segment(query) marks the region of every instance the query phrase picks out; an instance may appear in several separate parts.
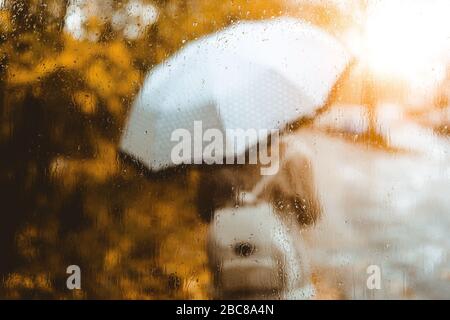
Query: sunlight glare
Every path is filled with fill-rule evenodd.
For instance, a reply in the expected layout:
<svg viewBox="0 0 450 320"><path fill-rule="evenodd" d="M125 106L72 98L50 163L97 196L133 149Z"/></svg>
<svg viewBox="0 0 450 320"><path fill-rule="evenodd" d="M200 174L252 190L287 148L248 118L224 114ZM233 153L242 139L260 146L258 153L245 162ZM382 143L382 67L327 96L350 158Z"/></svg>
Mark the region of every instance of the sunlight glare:
<svg viewBox="0 0 450 320"><path fill-rule="evenodd" d="M368 2L367 17L363 33L362 58L371 70L377 75L401 77L410 80L431 76L436 81L443 76L444 69L438 67L448 62L448 56L450 33L450 20L447 16L450 12L450 0L410 0L406 1L398 0L381 0Z"/></svg>

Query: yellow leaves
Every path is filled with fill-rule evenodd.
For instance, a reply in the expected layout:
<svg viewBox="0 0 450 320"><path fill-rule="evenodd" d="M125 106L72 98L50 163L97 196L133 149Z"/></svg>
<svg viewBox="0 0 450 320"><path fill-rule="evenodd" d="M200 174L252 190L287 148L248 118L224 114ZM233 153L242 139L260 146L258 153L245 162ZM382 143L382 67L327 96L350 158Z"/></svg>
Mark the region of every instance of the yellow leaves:
<svg viewBox="0 0 450 320"><path fill-rule="evenodd" d="M74 69L81 66L84 59L80 58L80 54L79 54L75 51L69 50L65 50L58 56L59 64L62 68L70 69Z"/></svg>
<svg viewBox="0 0 450 320"><path fill-rule="evenodd" d="M136 70L131 70L123 75L122 80L124 81L119 82L117 86L117 92L123 95L129 95L134 92L136 88L140 85L141 79L141 73Z"/></svg>
<svg viewBox="0 0 450 320"><path fill-rule="evenodd" d="M99 181L104 181L110 177L118 172L117 155L117 151L116 146L112 143L108 141L99 141L97 150L98 158L89 161L84 165L84 169L88 172L90 176Z"/></svg>
<svg viewBox="0 0 450 320"><path fill-rule="evenodd" d="M132 50L122 41L116 40L109 43L105 42L77 41L66 34L61 34L61 39L64 45L62 51L49 51L32 34L23 34L20 40L25 49L21 53L17 53L17 48L12 43L1 48L10 59L6 74L7 84L13 86L20 86L31 85L38 88L37 83L49 75L61 69L68 71L76 71L90 90L76 90L70 86L66 89L73 90L72 97L81 112L90 115L96 114L99 110L99 106L103 103L110 114L119 119L123 118L127 106L123 104L126 98L130 98L137 91L143 75L133 64Z"/></svg>
<svg viewBox="0 0 450 320"><path fill-rule="evenodd" d="M110 96L113 92L113 88L112 83L114 82L111 76L111 71L103 60L99 60L92 63L88 69L86 73L86 80L90 87L97 91L103 98Z"/></svg>
<svg viewBox="0 0 450 320"><path fill-rule="evenodd" d="M278 0L249 1L245 0L221 1L202 0L188 1L171 0L158 2L160 17L153 27L147 29L146 36L126 43L120 36L115 40L105 37L100 41L95 41L106 24L95 18L88 21L85 40L77 40L61 30L52 31L53 42L46 42L33 33L10 39L0 46L0 57L5 54L8 62L6 81L10 110L21 103L32 89L34 99L51 96L53 105L45 105L49 100L39 100L50 123L56 114L69 127L57 125L45 128L59 145L52 150L64 150L51 160L49 168L51 184L60 189L51 196L44 195L40 206L50 213L39 217L44 224L33 227L26 227L17 239L20 252L32 261L22 274L14 273L7 280L9 287L26 288L47 287L48 277L28 276L28 270L37 270L42 262L52 274L64 274L63 255L72 248L79 260L87 263L97 278L84 282L90 293L102 298L152 298L173 297L208 298L208 288L211 276L206 265L205 239L207 227L198 217L195 206L196 187L200 178L197 171L191 171L187 178L178 176L173 179L150 180L140 175L128 166L117 163L117 139L127 105L139 87L146 68L163 60L188 41L219 29L237 20L266 18L280 14L281 7ZM68 221L64 209L71 200L80 205L80 215L73 218L86 220L77 231L62 235L60 224ZM167 290L171 274L175 274L181 285L179 292ZM2 139L8 139L15 123L7 122L0 128ZM6 11L0 11L0 32L12 27L2 22L11 20ZM55 289L54 297L83 297L83 292L59 292ZM45 263L37 258L44 253L49 257ZM29 178L35 177L36 172L30 165ZM77 106L76 116L70 106L70 101ZM55 91L46 93L49 82ZM84 144L79 152L73 149L78 144ZM109 115L98 121L100 113ZM13 94L11 88L24 91ZM73 247L67 244L73 240Z"/></svg>
<svg viewBox="0 0 450 320"><path fill-rule="evenodd" d="M104 260L104 265L106 270L110 270L116 267L119 263L121 259L121 252L115 249L111 249L106 252Z"/></svg>
<svg viewBox="0 0 450 320"><path fill-rule="evenodd" d="M112 63L114 65L122 69L126 69L130 68L132 61L130 53L123 42L121 41L117 41L117 40L113 42L106 48L106 54L108 58Z"/></svg>
<svg viewBox="0 0 450 320"><path fill-rule="evenodd" d="M9 84L16 85L22 85L30 83L36 81L36 79L44 75L32 70L30 70L22 67L17 64L11 63L8 68L7 71L7 81Z"/></svg>
<svg viewBox="0 0 450 320"><path fill-rule="evenodd" d="M114 268L118 267L122 260L127 261L129 257L131 249L133 248L134 242L131 238L125 237L120 237L118 240L118 244L114 248L110 248L105 254L104 263L105 269L110 270Z"/></svg>
<svg viewBox="0 0 450 320"><path fill-rule="evenodd" d="M90 92L84 91L78 91L74 93L73 97L74 101L83 113L91 115L95 113L97 110L97 99L95 95Z"/></svg>
<svg viewBox="0 0 450 320"><path fill-rule="evenodd" d="M7 278L5 282L5 287L12 289L38 289L47 291L51 289L51 284L50 280L46 274L41 273L30 275L15 273L11 273Z"/></svg>
<svg viewBox="0 0 450 320"><path fill-rule="evenodd" d="M28 226L18 234L17 239L17 246L23 256L29 259L33 258L37 256L37 250L38 250L34 245L33 247L33 242L37 239L38 235L38 230L36 227L32 226Z"/></svg>
<svg viewBox="0 0 450 320"><path fill-rule="evenodd" d="M11 27L12 27L10 20L11 22L11 15L9 11L7 10L0 10L0 32L2 33L6 33L11 31Z"/></svg>
<svg viewBox="0 0 450 320"><path fill-rule="evenodd" d="M171 274L175 274L184 280L183 287L184 291L188 294L189 298L198 299L206 299L207 295L210 278L210 274L207 268L207 257L204 249L205 245L207 226L198 222L196 225L186 229L179 225L178 231L171 234L161 244L160 264L165 266L166 273Z"/></svg>
<svg viewBox="0 0 450 320"><path fill-rule="evenodd" d="M29 289L34 288L34 280L29 276L14 273L10 275L9 276L6 281L6 287L11 288L21 287Z"/></svg>
<svg viewBox="0 0 450 320"><path fill-rule="evenodd" d="M117 117L119 117L123 115L123 113L124 107L122 102L116 97L112 97L107 100L107 107L109 112L113 115Z"/></svg>
<svg viewBox="0 0 450 320"><path fill-rule="evenodd" d="M198 270L196 274L187 279L186 283L184 287L188 294L190 299L199 300L204 300L209 298L209 292L211 289L211 282L212 284L211 274L205 265L202 270Z"/></svg>
<svg viewBox="0 0 450 320"><path fill-rule="evenodd" d="M62 38L64 45L64 50L59 54L58 58L60 63L62 67L69 67L72 65L73 68L82 71L85 69L87 63L94 59L98 58L104 48L105 45L94 42L83 41L79 41L66 34L63 34Z"/></svg>
<svg viewBox="0 0 450 320"><path fill-rule="evenodd" d="M133 68L130 55L123 43L119 42L115 42L110 46L103 48L106 50L105 57L108 59L99 58L93 61L88 67L86 71L86 81L90 88L96 92L99 96L105 100L109 112L113 115L117 117L123 116L125 108L120 97L125 97L129 96L136 91L141 79L141 73Z"/></svg>
<svg viewBox="0 0 450 320"><path fill-rule="evenodd" d="M54 160L50 166L50 171L54 177L63 183L66 188L74 187L81 179L89 178L89 183L104 183L109 178L118 172L117 155L116 146L111 142L100 140L98 142L96 155L94 158L81 161L63 157L59 157Z"/></svg>
<svg viewBox="0 0 450 320"><path fill-rule="evenodd" d="M121 291L123 294L123 299L132 300L140 299L142 297L142 293L140 292L139 291L139 287L136 287L135 282L130 279L125 278L121 278L119 284L122 290Z"/></svg>
<svg viewBox="0 0 450 320"><path fill-rule="evenodd" d="M104 28L104 24L99 17L93 16L92 16L88 18L88 19L85 26L86 26L86 31L88 35L89 40L93 41L97 41Z"/></svg>
<svg viewBox="0 0 450 320"><path fill-rule="evenodd" d="M127 210L125 217L125 223L126 227L130 230L134 230L138 228L142 230L149 230L155 226L152 222L151 212L144 209L147 206L143 203L145 200L138 203L134 203L132 209Z"/></svg>
<svg viewBox="0 0 450 320"><path fill-rule="evenodd" d="M7 81L12 84L20 84L27 83L33 81L34 81L35 77L34 75L29 73L28 70L22 70L18 68L14 68L14 65L10 65L10 67L7 71Z"/></svg>
<svg viewBox="0 0 450 320"><path fill-rule="evenodd" d="M49 56L51 57L46 58L41 61L37 61L35 64L31 63L28 66L12 62L9 66L7 73L7 80L9 84L14 85L23 85L32 83L40 80L48 74L54 71L60 66L54 56ZM30 52L23 54L21 58L29 62L30 62L33 56Z"/></svg>
<svg viewBox="0 0 450 320"><path fill-rule="evenodd" d="M269 18L279 16L283 14L284 5L282 1L276 0L261 0L257 1L239 0L217 1L206 0L182 1L173 0L166 3L163 9L163 13L157 23L157 31L158 37L164 45L155 47L156 62L160 62L189 40L196 39L204 35L218 30L234 22L245 19L247 20Z"/></svg>

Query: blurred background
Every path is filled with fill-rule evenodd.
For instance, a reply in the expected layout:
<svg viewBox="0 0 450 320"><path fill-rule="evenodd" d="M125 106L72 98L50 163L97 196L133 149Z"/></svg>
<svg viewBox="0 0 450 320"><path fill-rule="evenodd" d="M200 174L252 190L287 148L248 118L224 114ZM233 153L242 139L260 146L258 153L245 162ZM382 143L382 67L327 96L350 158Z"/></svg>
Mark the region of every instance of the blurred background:
<svg viewBox="0 0 450 320"><path fill-rule="evenodd" d="M422 143L413 139L416 127L403 139L392 141L383 131L383 119L392 119L392 114L420 125L440 137L448 138L450 119L450 31L448 1L407 1L245 0L66 0L0 0L0 298L101 299L123 299L208 298L211 276L207 268L205 237L207 226L197 215L196 201L199 172L195 169L183 170L149 179L143 170L123 162L118 154L117 146L128 110L148 71L190 41L244 19L267 19L286 15L304 19L327 30L347 45L357 60L335 98L336 113L321 118L314 126L330 134L355 142L387 149L405 148ZM82 271L82 290L69 291L66 287L66 266L78 264ZM339 293L331 286L321 297L339 297ZM367 126L358 116L367 112ZM356 114L358 121L347 120ZM316 282L320 282L320 275L315 275ZM425 140L422 147L430 146Z"/></svg>

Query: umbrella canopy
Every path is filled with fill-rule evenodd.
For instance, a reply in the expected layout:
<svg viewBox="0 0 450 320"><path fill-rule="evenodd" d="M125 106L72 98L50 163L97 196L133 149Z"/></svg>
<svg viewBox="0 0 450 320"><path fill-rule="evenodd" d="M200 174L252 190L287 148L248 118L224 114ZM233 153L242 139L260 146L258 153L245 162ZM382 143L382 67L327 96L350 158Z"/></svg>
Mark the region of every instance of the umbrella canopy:
<svg viewBox="0 0 450 320"><path fill-rule="evenodd" d="M235 136L230 137L228 129L259 130L283 129L288 123L303 117L313 116L316 110L324 105L333 86L348 64L350 55L337 40L323 31L302 21L292 18L280 18L264 21L242 21L223 30L190 43L163 63L154 68L147 77L131 111L121 143L121 150L137 158L152 170L158 170L175 165L170 156L177 142L172 139L173 131L184 128L194 139L210 128L219 129L223 134L223 156L240 155L266 137L249 135L246 139L235 140ZM185 154L184 163L199 163L210 160L195 152ZM201 121L201 132L195 132L195 121Z"/></svg>

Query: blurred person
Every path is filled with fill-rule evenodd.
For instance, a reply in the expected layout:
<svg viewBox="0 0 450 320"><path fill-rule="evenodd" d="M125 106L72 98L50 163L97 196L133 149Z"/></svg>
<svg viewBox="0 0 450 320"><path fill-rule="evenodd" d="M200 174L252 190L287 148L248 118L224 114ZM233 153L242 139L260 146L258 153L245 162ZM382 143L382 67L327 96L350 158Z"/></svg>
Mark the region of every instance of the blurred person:
<svg viewBox="0 0 450 320"><path fill-rule="evenodd" d="M310 282L310 273L300 234L301 227L311 225L319 219L321 208L317 197L309 161L305 154L291 152L278 136L278 131L283 135L311 119L324 107L351 60L347 51L336 39L322 30L303 21L291 18L280 18L272 20L240 22L224 30L198 40L186 46L167 61L152 70L134 104L121 143L122 151L140 160L152 171L164 170L178 164L193 164L202 165L198 197L198 211L211 224L208 243L211 270L214 276L214 298L276 298L289 299L312 298L314 290ZM271 171L260 162L263 156L270 159ZM204 139L208 133L217 133L218 137ZM215 154L205 152L213 145ZM255 162L251 163L253 153ZM253 130L259 134L252 135Z"/></svg>
<svg viewBox="0 0 450 320"><path fill-rule="evenodd" d="M180 163L200 165L198 212L210 224L208 251L214 282L213 298L265 298L298 299L322 296L321 287L314 288L311 271L338 289L334 297L357 298L415 298L446 297L450 290L444 279L448 274L448 246L441 236L449 227L446 209L450 204L432 185L447 186L446 176L448 143L408 119L404 110L397 105L379 103L376 93L379 84L364 78L364 66L352 63L352 56L344 46L345 32L339 32L326 22L321 28L289 19L282 18L255 23L243 22L189 45L150 74L132 112L122 146L124 151L143 161L150 169L160 170L171 166L168 138L173 130L182 127L189 136L195 136L195 130L189 125L196 120L204 120L205 130L218 127L224 134L228 127L261 128L268 124L281 132L277 170L273 175L261 176L261 164L235 163L205 164L204 158L186 158ZM293 25L284 31L292 33L292 26L298 24L298 35L307 34L319 42L309 42L300 36L271 42L272 31L285 23ZM257 137L238 150L248 160L254 150L278 140ZM382 270L382 278L374 288L369 286L370 270ZM307 60L287 53L297 46L310 53ZM431 221L439 222L439 226L425 227L427 218L424 214L429 208ZM334 49L314 45L332 39ZM272 52L272 59L264 59L265 52ZM418 184L426 191L417 194ZM305 77L295 77L296 70ZM313 2L310 13L316 10Z"/></svg>

